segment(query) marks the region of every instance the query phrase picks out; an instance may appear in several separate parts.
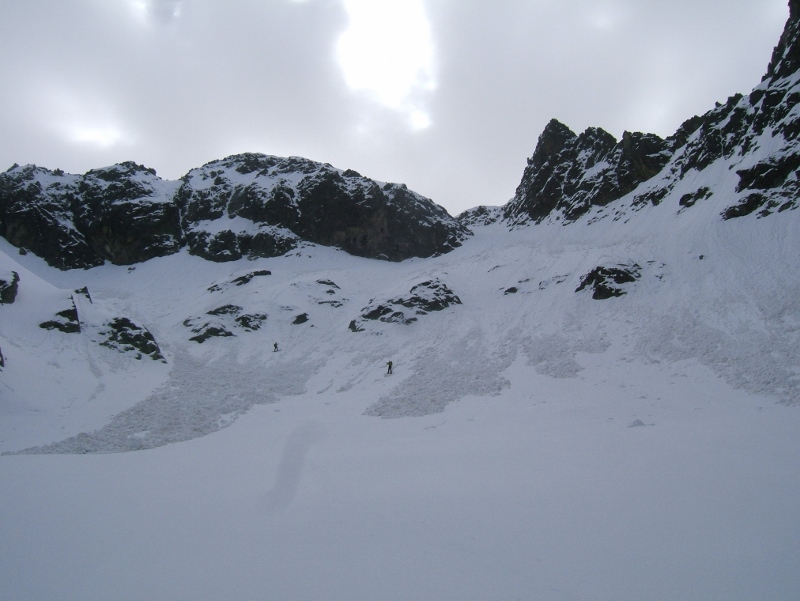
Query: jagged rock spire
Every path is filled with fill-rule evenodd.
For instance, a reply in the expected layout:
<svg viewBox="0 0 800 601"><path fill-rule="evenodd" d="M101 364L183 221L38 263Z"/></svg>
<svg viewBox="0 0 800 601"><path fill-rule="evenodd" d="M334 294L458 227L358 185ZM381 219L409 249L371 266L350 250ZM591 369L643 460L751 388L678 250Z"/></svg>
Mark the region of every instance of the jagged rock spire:
<svg viewBox="0 0 800 601"><path fill-rule="evenodd" d="M789 0L790 15L778 44L774 50L767 72L763 79L780 79L791 75L800 70L800 0Z"/></svg>

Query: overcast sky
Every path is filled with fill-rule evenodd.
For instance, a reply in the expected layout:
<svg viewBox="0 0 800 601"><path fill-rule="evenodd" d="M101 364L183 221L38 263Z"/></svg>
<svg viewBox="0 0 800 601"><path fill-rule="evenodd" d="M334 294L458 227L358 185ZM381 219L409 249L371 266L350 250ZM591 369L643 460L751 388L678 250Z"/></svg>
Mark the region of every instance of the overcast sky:
<svg viewBox="0 0 800 601"><path fill-rule="evenodd" d="M3 62L0 99L0 171L20 162L78 173L130 159L156 169L161 177L172 180L209 161L246 151L314 159L382 181L401 182L455 213L479 204L503 205L513 194L542 128L555 117L577 132L598 125L619 138L624 130L671 135L686 118L706 111L736 92L748 93L761 79L789 12L786 0L344 0L0 0L0 56Z"/></svg>

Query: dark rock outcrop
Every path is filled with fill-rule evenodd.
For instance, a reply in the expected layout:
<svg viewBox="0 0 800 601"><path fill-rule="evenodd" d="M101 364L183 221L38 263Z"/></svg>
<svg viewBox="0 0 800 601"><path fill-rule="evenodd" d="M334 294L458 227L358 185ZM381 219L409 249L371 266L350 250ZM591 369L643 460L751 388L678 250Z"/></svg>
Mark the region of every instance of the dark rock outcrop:
<svg viewBox="0 0 800 601"><path fill-rule="evenodd" d="M79 176L67 175L58 170L52 171L31 165L20 167L15 165L0 176L0 234L14 246L28 250L43 258L51 265L60 269L87 268L103 264L103 260L94 252L84 234L76 228L72 204L76 201Z"/></svg>
<svg viewBox="0 0 800 601"><path fill-rule="evenodd" d="M407 325L417 321L418 317L436 311L441 311L453 305L462 304L458 296L448 287L438 279L420 283L412 287L408 296L392 299L377 303L373 300L363 309L359 318L351 321L348 328L354 332L363 331L364 321L379 321L387 323L398 323Z"/></svg>
<svg viewBox="0 0 800 601"><path fill-rule="evenodd" d="M183 321L183 325L191 330L194 335L188 339L202 344L211 337L230 337L235 336L232 330L239 329L249 332L259 330L268 317L265 313L243 313L243 307L231 304L226 304L206 312L205 316L189 318Z"/></svg>
<svg viewBox="0 0 800 601"><path fill-rule="evenodd" d="M641 275L641 267L635 263L616 265L612 267L598 266L593 269L582 278L576 293L589 287L592 291L592 298L596 300L602 300L625 295L626 291L624 285L638 280Z"/></svg>
<svg viewBox="0 0 800 601"><path fill-rule="evenodd" d="M176 186L159 179L153 170L128 162L108 168L93 170L82 176L65 174L60 170L53 171L30 165L22 167L15 166L0 175L0 233L15 246L28 249L59 269L88 268L103 264L107 260L117 264L126 265L177 252L183 244L177 209L172 199Z"/></svg>
<svg viewBox="0 0 800 601"><path fill-rule="evenodd" d="M457 216L457 220L463 225L467 227L485 226L495 223L503 218L503 211L501 207L495 207L480 206L464 211Z"/></svg>
<svg viewBox="0 0 800 601"><path fill-rule="evenodd" d="M774 50L764 80L771 79L779 79L791 77L800 70L800 0L788 0L790 16L778 44Z"/></svg>
<svg viewBox="0 0 800 601"><path fill-rule="evenodd" d="M190 337L190 340L200 343L202 343L212 337L227 337L236 336L234 334L222 326L206 323L201 326L192 329L192 332L197 334L194 336Z"/></svg>
<svg viewBox="0 0 800 601"><path fill-rule="evenodd" d="M106 323L99 333L105 338L99 345L122 352L133 352L136 359L140 359L144 356L148 356L152 359L166 363L156 340L148 329L138 325L126 317L117 317Z"/></svg>
<svg viewBox="0 0 800 601"><path fill-rule="evenodd" d="M58 330L64 333L81 333L81 327L77 309L73 299L71 307L56 313L56 319L46 321L40 324L39 327L50 330Z"/></svg>
<svg viewBox="0 0 800 601"><path fill-rule="evenodd" d="M267 314L259 313L255 313L251 314L240 314L235 317L235 321L237 325L247 331L254 331L260 329L263 324L267 319Z"/></svg>
<svg viewBox="0 0 800 601"><path fill-rule="evenodd" d="M158 178L154 170L129 162L89 171L80 179L73 205L76 228L83 233L97 256L118 265L128 265L177 252L183 244L179 212L171 196L175 187Z"/></svg>
<svg viewBox="0 0 800 601"><path fill-rule="evenodd" d="M292 324L295 325L300 325L305 323L309 321L309 317L308 313L301 313L303 314L299 314L293 319Z"/></svg>
<svg viewBox="0 0 800 601"><path fill-rule="evenodd" d="M16 271L12 271L7 274L0 274L0 304L12 304L16 299L18 291L19 276Z"/></svg>
<svg viewBox="0 0 800 601"><path fill-rule="evenodd" d="M242 286L251 282L254 278L271 275L271 271L267 270L257 270L238 276L228 282L218 284L214 284L208 288L208 292L216 292L223 291L231 286Z"/></svg>

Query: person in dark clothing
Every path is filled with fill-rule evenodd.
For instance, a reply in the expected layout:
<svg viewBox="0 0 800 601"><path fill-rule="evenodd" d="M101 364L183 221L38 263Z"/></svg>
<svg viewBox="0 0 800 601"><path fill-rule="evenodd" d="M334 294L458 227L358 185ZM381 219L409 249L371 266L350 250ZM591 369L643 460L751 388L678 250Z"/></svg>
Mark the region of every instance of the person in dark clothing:
<svg viewBox="0 0 800 601"><path fill-rule="evenodd" d="M388 361L387 364L388 368L387 371L387 375L390 374L392 374L392 369L393 363L392 361Z"/></svg>
<svg viewBox="0 0 800 601"><path fill-rule="evenodd" d="M273 352L277 352L278 350L278 344L276 341L274 344Z"/></svg>

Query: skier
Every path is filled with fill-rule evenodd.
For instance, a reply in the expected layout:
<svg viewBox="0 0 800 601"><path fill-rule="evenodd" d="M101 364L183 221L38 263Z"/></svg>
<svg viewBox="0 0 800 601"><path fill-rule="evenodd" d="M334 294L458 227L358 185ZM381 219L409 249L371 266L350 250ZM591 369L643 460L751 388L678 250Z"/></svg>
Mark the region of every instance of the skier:
<svg viewBox="0 0 800 601"><path fill-rule="evenodd" d="M276 341L274 344L273 352L277 352L278 350L278 344Z"/></svg>
<svg viewBox="0 0 800 601"><path fill-rule="evenodd" d="M387 375L392 374L392 367L393 363L392 361L388 361L387 364L388 368L387 371Z"/></svg>

